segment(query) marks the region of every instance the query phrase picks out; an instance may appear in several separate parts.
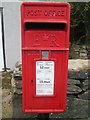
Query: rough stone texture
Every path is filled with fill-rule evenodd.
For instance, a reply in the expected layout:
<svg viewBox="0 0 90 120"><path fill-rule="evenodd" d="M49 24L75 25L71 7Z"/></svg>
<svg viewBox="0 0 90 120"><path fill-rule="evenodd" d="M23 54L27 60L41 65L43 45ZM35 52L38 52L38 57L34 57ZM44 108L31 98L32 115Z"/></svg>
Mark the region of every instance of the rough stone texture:
<svg viewBox="0 0 90 120"><path fill-rule="evenodd" d="M67 100L67 108L65 113L57 114L52 114L51 113L50 118L69 118L67 119L72 118L72 119L75 118L80 118L78 119L82 118L85 118L87 120L87 119L89 116L89 108L88 104L90 104L90 101L80 99L76 98L72 98L68 97Z"/></svg>
<svg viewBox="0 0 90 120"><path fill-rule="evenodd" d="M85 70L83 69L88 70L89 66L89 64L90 60L88 60L76 59L72 60L74 59L69 59L68 64L68 70L71 71L76 71Z"/></svg>
<svg viewBox="0 0 90 120"><path fill-rule="evenodd" d="M19 81L21 82L16 81L16 88L18 89L22 89L22 80Z"/></svg>
<svg viewBox="0 0 90 120"><path fill-rule="evenodd" d="M88 64L88 69L89 67L88 72L88 77L90 80L90 61Z"/></svg>
<svg viewBox="0 0 90 120"><path fill-rule="evenodd" d="M77 45L74 44L70 46L69 58L73 59L77 59L80 58L80 52L79 54L80 48L80 47L81 46Z"/></svg>
<svg viewBox="0 0 90 120"><path fill-rule="evenodd" d="M5 72L2 72L2 86L3 90L5 88L9 89L7 88L11 88L11 82L12 72L7 72L9 71ZM8 84L8 85L7 86L7 84Z"/></svg>
<svg viewBox="0 0 90 120"><path fill-rule="evenodd" d="M89 89L90 89L90 80L89 79L84 81L82 86L82 90L85 91Z"/></svg>
<svg viewBox="0 0 90 120"><path fill-rule="evenodd" d="M88 90L82 94L78 95L78 98L86 100L90 100L90 90Z"/></svg>
<svg viewBox="0 0 90 120"><path fill-rule="evenodd" d="M76 59L77 60L72 61L74 60L69 60L68 71L69 69L68 76L70 78L75 79L79 79L84 80L89 78L89 69L88 71L89 67L88 69L88 64L90 60L86 60Z"/></svg>
<svg viewBox="0 0 90 120"><path fill-rule="evenodd" d="M81 84L79 80L72 79L68 79L68 85L80 85Z"/></svg>
<svg viewBox="0 0 90 120"><path fill-rule="evenodd" d="M90 79L86 80L83 82L84 86L88 86L90 89L90 80L88 80Z"/></svg>
<svg viewBox="0 0 90 120"><path fill-rule="evenodd" d="M88 60L83 60L79 59L77 60L69 60L69 67L68 65L69 72L68 76L69 76L67 92L67 94L72 96L81 94L83 91L83 93L90 88L88 86L87 79L89 78L88 73ZM15 66L15 68L13 72L12 78L11 80L13 93L20 94L22 94L22 67L21 62L17 62Z"/></svg>
<svg viewBox="0 0 90 120"><path fill-rule="evenodd" d="M69 58L72 59L90 59L90 48L88 48L88 47L84 45L80 45L72 44L70 47Z"/></svg>
<svg viewBox="0 0 90 120"><path fill-rule="evenodd" d="M81 88L77 86L72 84L73 85L68 85L67 92L67 94L78 94L82 92L82 89Z"/></svg>
<svg viewBox="0 0 90 120"><path fill-rule="evenodd" d="M71 70L73 71L69 71L68 73L68 77L74 79L79 79L83 80L88 79L88 71L87 70L75 71Z"/></svg>
<svg viewBox="0 0 90 120"><path fill-rule="evenodd" d="M12 92L15 94L22 94L22 66L21 62L18 61L15 65L15 69L14 69L11 81L12 87Z"/></svg>
<svg viewBox="0 0 90 120"><path fill-rule="evenodd" d="M82 58L87 59L87 52L88 52L85 46L82 46L80 50L80 58L82 59L84 59Z"/></svg>
<svg viewBox="0 0 90 120"><path fill-rule="evenodd" d="M88 64L89 66L88 62L89 64L90 60L84 60L79 59L75 60L69 60L69 64L68 69L69 67L68 78L69 76L68 84L68 88L67 95L73 98L74 97L78 97L80 99L87 99L89 100L90 98L88 97L90 86L89 78L90 76L90 70Z"/></svg>
<svg viewBox="0 0 90 120"><path fill-rule="evenodd" d="M2 99L7 96L10 95L10 90L8 89L3 89L2 94Z"/></svg>
<svg viewBox="0 0 90 120"><path fill-rule="evenodd" d="M71 97L75 97L80 93L82 92L81 86L80 88L81 82L78 80L72 79L68 79L67 93L67 95Z"/></svg>
<svg viewBox="0 0 90 120"><path fill-rule="evenodd" d="M90 58L90 52L89 50L87 54L88 58L89 60Z"/></svg>

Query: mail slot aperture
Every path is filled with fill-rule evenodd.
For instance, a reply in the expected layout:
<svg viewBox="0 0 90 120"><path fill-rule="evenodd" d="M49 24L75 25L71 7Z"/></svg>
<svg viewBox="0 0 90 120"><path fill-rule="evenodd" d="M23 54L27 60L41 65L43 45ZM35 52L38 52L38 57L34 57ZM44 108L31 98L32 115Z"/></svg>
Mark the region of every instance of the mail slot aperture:
<svg viewBox="0 0 90 120"><path fill-rule="evenodd" d="M65 23L39 23L33 22L35 23L30 22L26 22L24 27L26 28L24 29L29 31L30 30L53 30L51 31L56 30L65 31L67 26L67 24Z"/></svg>

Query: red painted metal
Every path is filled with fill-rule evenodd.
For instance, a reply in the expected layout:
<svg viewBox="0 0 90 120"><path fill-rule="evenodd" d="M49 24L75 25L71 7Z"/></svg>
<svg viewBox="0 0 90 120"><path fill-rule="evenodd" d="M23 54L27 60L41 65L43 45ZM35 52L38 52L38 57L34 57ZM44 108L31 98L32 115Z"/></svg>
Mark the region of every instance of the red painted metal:
<svg viewBox="0 0 90 120"><path fill-rule="evenodd" d="M59 112L64 112L66 108L66 99L67 83L68 63L69 42L69 38L70 20L70 7L68 3L52 2L24 2L21 7L21 17L22 37L22 68L23 88L23 111L29 113L47 113L54 112L52 113ZM54 91L53 95L36 95L36 61L53 61L54 63ZM42 51L48 51L49 54L47 58L43 58L42 55Z"/></svg>

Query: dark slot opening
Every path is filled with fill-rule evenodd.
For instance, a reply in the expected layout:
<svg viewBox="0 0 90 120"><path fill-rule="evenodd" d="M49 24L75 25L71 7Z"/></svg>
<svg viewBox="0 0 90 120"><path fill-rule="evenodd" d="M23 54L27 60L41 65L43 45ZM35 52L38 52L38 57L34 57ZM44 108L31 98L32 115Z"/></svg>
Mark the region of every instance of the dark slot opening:
<svg viewBox="0 0 90 120"><path fill-rule="evenodd" d="M40 30L38 29L43 30L56 30L54 29L59 30L65 30L66 26L66 23L34 23L26 22L25 25L25 30L38 30L36 29Z"/></svg>

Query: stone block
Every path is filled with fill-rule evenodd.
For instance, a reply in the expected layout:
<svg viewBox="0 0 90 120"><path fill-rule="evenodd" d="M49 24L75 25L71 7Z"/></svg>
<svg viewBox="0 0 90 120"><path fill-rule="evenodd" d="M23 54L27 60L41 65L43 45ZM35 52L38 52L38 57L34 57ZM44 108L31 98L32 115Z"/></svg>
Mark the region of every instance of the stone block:
<svg viewBox="0 0 90 120"><path fill-rule="evenodd" d="M67 94L78 94L82 92L82 90L79 86L73 85L68 85L67 90Z"/></svg>
<svg viewBox="0 0 90 120"><path fill-rule="evenodd" d="M87 91L79 95L78 94L78 98L86 100L90 100L90 90L87 90Z"/></svg>
<svg viewBox="0 0 90 120"><path fill-rule="evenodd" d="M79 80L72 79L68 79L68 85L80 85L81 84Z"/></svg>
<svg viewBox="0 0 90 120"><path fill-rule="evenodd" d="M84 57L82 58L87 57L87 53L84 53L80 52L80 57Z"/></svg>
<svg viewBox="0 0 90 120"><path fill-rule="evenodd" d="M71 79L77 79L81 80L82 79L83 80L88 79L88 71L86 70L83 70L79 71L69 71L68 73L68 77Z"/></svg>
<svg viewBox="0 0 90 120"><path fill-rule="evenodd" d="M87 55L87 50L85 49L80 49L80 53L86 53Z"/></svg>
<svg viewBox="0 0 90 120"><path fill-rule="evenodd" d="M83 91L85 91L89 89L90 89L90 80L88 79L89 80L84 80L82 88Z"/></svg>
<svg viewBox="0 0 90 120"><path fill-rule="evenodd" d="M80 46L80 49L86 49L86 47L87 46L84 45Z"/></svg>

